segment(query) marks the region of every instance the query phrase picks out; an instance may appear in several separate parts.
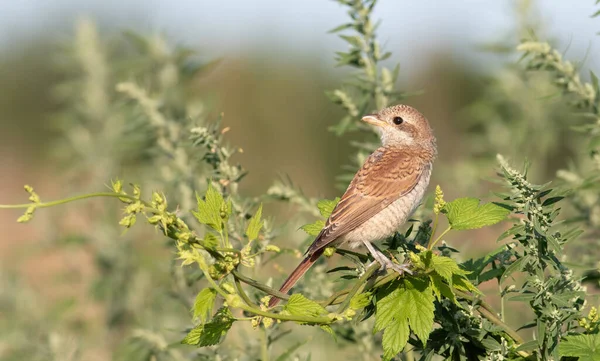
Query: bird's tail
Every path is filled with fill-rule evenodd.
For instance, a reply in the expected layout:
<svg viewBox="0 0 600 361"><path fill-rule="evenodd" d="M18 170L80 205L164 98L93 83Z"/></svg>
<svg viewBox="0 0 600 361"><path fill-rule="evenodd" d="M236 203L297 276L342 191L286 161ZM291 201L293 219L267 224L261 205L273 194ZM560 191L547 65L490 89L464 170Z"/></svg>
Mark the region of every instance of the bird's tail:
<svg viewBox="0 0 600 361"><path fill-rule="evenodd" d="M283 293L287 293L295 284L308 270L316 261L321 254L322 254L324 250L319 250L314 253L307 255L290 275L285 281L279 290L279 291ZM280 299L274 296L270 300L268 306L270 308L276 306L280 301Z"/></svg>

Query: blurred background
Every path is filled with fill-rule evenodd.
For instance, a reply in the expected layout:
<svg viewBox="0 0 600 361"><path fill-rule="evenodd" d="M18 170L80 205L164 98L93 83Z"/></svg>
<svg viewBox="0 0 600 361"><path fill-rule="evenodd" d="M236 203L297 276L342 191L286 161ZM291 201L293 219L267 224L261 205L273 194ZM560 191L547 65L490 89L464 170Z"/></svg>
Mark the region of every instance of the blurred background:
<svg viewBox="0 0 600 361"><path fill-rule="evenodd" d="M203 61L221 60L185 85L185 97L201 97L215 115L223 111L227 142L244 150L233 158L249 171L239 191L254 196L262 195L281 174L287 175L310 197L334 197L340 194L335 180L355 152L350 142L362 139L360 132L337 137L327 129L338 122L343 112L323 94L339 86L349 69L335 68L334 52L346 50L346 43L327 31L347 21L344 9L333 1L311 0L292 3L279 1L124 1L27 0L0 1L0 204L26 203L23 184L33 185L44 201L102 189L115 177L138 182L135 164L145 161L133 155L117 168L98 155L95 134L77 142L77 154L64 143L75 131L65 121L68 87L74 72L69 57L77 47L101 37L106 50L121 46L110 40L128 29L157 40L153 43L158 53L162 46L184 46L197 52ZM439 154L431 184L441 184L449 199L464 195L485 197L493 185L486 180L494 175L495 154L502 153L518 164L525 159L533 161L532 180L540 184L555 178L556 170L573 167L586 152L570 126L580 121L571 117L563 100L544 75L524 76L514 49L522 37L532 34L549 41L582 69L599 69L599 21L590 17L596 10L592 1L514 1L408 2L380 0L374 18L382 20L378 38L392 55L388 62L401 64L398 88L415 94L404 101L419 108L430 120L438 138ZM158 285L169 282L170 253L162 246L160 234L147 230L134 230L121 238L121 230L92 226L106 201L97 201L37 211L36 219L26 225L14 222L22 211L0 210L0 360L109 360L127 353L123 339L134 334L160 348L178 340L181 324L190 320L186 309L162 300ZM284 211L274 222L284 228L278 242L300 243L306 239L297 229L292 210L271 204L270 212ZM459 241L466 258L496 247L495 238L479 234ZM116 273L107 271L116 257L107 245L121 244L135 260L114 264L131 266ZM106 56L109 72L119 73L119 80L137 79L131 68L113 69L112 57ZM105 158L116 152L127 154L128 144L120 149L103 149ZM312 340L311 345L327 344L335 352L332 341ZM100 63L86 72L103 71ZM164 332L173 332L174 337L158 338ZM136 292L122 292L123 286ZM108 243L96 238L111 238Z"/></svg>

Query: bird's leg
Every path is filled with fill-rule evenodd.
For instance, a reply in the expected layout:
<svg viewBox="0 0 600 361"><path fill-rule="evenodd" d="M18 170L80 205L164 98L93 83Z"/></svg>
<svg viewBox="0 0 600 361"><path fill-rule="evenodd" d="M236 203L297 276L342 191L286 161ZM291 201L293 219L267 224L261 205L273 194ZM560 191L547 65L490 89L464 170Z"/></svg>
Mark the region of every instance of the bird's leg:
<svg viewBox="0 0 600 361"><path fill-rule="evenodd" d="M392 269L401 275L405 273L412 274L411 270L408 268L408 264L400 264L394 263L381 252L374 247L370 242L366 241L365 240L364 244L377 262L381 264L381 265L384 270L388 268Z"/></svg>

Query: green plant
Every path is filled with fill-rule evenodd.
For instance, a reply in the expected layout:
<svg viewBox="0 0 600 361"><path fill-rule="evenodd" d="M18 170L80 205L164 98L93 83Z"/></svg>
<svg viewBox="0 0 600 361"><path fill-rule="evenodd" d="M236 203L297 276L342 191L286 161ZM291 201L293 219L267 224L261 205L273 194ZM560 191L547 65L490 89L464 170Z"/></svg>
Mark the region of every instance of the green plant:
<svg viewBox="0 0 600 361"><path fill-rule="evenodd" d="M248 322L261 342L244 344L245 354L270 361L273 346L287 334L282 324L293 321L299 327L318 327L327 333L353 343L363 342L360 350L390 360L399 358L429 360L437 355L450 360L488 359L493 360L543 360L578 357L582 360L598 360L598 318L594 308L584 317L585 292L578 277L561 257L564 247L585 229L597 233L596 197L591 203L587 192L596 188L597 168L578 178L565 171L558 174L564 179L576 180L557 189L529 183L526 169L517 171L500 155L498 180L508 189L493 202L483 203L477 198L465 197L446 202L441 187L436 187L434 205L417 213L420 220L383 242L383 249L389 256L409 260L413 274L400 276L393 272L381 273L369 256L343 249L330 249L325 256L345 258L347 264L328 271L344 282L339 286L313 271L291 296L282 294L258 279L265 274L265 266L283 254L295 252L275 244L274 221L264 219L262 202L274 198L292 204L320 219L301 228L310 236L317 235L338 200L307 199L290 181L276 183L264 198L246 197L238 191L246 171L230 160L236 149L225 145L219 117L213 117L202 102L189 100L180 79L187 80L203 69L186 49L169 49L162 40L129 34L125 59L142 63L133 73L109 73L106 55L91 23L82 23L78 37L80 71L60 91L71 105L60 115L74 150L99 130L102 139L83 150L81 169L97 173L98 154L114 173L133 158L154 168L142 174L140 185L113 180L107 192L91 193L46 203L27 185L30 203L0 207L26 209L19 222L30 221L38 209L90 198L115 198L124 205L119 224L127 230L142 222L157 228L172 253L172 295L193 314L185 327L178 322L176 335L183 344L205 348L187 356L180 345L171 344L164 334L141 328L129 333L122 359L161 360L236 358L235 354L224 348L209 348L222 342L231 329ZM376 0L338 0L348 8L352 22L337 27L334 32L353 30L352 35L340 35L350 46L350 51L338 53L338 63L358 70L343 87L328 93L333 102L342 106L347 114L331 129L338 135L366 128L356 121L360 115L381 108L406 95L394 91L399 67L390 70L379 63L391 55L381 50L371 16ZM528 69L550 69L556 84L595 120L581 128L589 132L591 158L597 167L598 112L600 107L598 82L593 73L591 84L581 81L576 69L547 44L528 41L518 46L529 58ZM509 217L513 224L498 239L511 239L483 257L462 261L460 251L444 242L451 231L471 230L496 225ZM119 297L135 287L131 278L119 278L131 265L132 251L110 243L117 251L99 259L106 265L104 276L117 279L107 287L119 287L110 299L115 308L124 303ZM507 302L521 302L531 313L531 318L514 327L505 321ZM500 313L484 300L480 287L486 282L497 282ZM561 224L559 206L566 196L580 214L568 225ZM358 145L355 160L360 164L377 143L373 137ZM136 138L125 125L125 118L151 136ZM277 355L277 360L291 359L302 341ZM266 308L271 295L287 301L275 309ZM533 328L534 339L524 338L520 330ZM111 319L111 324L125 325L127 318ZM446 222L448 226L441 232L438 227ZM111 210L101 216L110 219Z"/></svg>

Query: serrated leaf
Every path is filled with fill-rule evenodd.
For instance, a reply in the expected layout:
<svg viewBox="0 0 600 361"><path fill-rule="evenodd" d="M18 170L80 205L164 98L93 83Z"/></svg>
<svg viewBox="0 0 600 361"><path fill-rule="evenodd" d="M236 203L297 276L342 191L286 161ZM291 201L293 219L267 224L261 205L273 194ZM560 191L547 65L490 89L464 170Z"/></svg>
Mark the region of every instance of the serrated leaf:
<svg viewBox="0 0 600 361"><path fill-rule="evenodd" d="M371 304L371 298L372 294L369 292L364 292L366 293L361 293L356 295L351 299L350 304L350 308L357 310L365 307Z"/></svg>
<svg viewBox="0 0 600 361"><path fill-rule="evenodd" d="M487 203L480 206L479 204L480 200L476 198L468 198L460 198L445 204L444 211L452 228L458 230L476 229L495 224L505 219L511 211L492 203Z"/></svg>
<svg viewBox="0 0 600 361"><path fill-rule="evenodd" d="M208 249L212 249L214 250L219 244L219 240L214 234L207 232L204 237L202 241L202 246Z"/></svg>
<svg viewBox="0 0 600 361"><path fill-rule="evenodd" d="M319 201L317 204L320 213L323 217L328 218L339 201L341 199L338 197L334 198L336 199L330 200L324 199Z"/></svg>
<svg viewBox="0 0 600 361"><path fill-rule="evenodd" d="M573 335L563 338L559 345L559 355L561 356L579 357L579 361L596 361L600 360L600 334L590 334L588 335Z"/></svg>
<svg viewBox="0 0 600 361"><path fill-rule="evenodd" d="M458 302L451 287L447 284L443 282L445 281L439 276L435 275L430 276L432 289L438 301L442 301L442 296L452 301L453 303L458 304Z"/></svg>
<svg viewBox="0 0 600 361"><path fill-rule="evenodd" d="M477 294L482 294L480 290L476 287L464 276L454 274L452 278L452 286L457 289L460 290L468 292L473 292Z"/></svg>
<svg viewBox="0 0 600 361"><path fill-rule="evenodd" d="M191 330L185 338L181 342L182 344L195 345L199 347L210 346L218 344L223 336L225 336L227 332L231 327L234 321L234 320L228 308L221 308L217 313L212 321L208 323L200 325Z"/></svg>
<svg viewBox="0 0 600 361"><path fill-rule="evenodd" d="M333 329L330 325L320 325L319 327L324 331L331 335L334 339L335 340L337 340L336 335Z"/></svg>
<svg viewBox="0 0 600 361"><path fill-rule="evenodd" d="M434 298L433 291L427 280L417 279L406 279L399 283L394 283L389 286L394 288L391 292L380 298L376 305L376 316L374 328L374 332L378 332L396 322L402 322L408 318L410 327L417 337L425 344L433 327L434 309Z"/></svg>
<svg viewBox="0 0 600 361"><path fill-rule="evenodd" d="M430 267L439 275L447 281L450 282L452 281L453 274L462 275L466 274L466 271L462 270L456 262L452 259L448 257L443 256L439 256L432 253L432 259L431 257Z"/></svg>
<svg viewBox="0 0 600 361"><path fill-rule="evenodd" d="M301 229L311 236L317 236L323 228L325 225L325 221L323 220L318 220L313 223L302 226Z"/></svg>
<svg viewBox="0 0 600 361"><path fill-rule="evenodd" d="M262 204L261 204L253 217L249 220L248 225L246 231L246 236L248 237L249 241L252 241L258 238L258 235L263 226L264 222L264 221L261 220L262 212Z"/></svg>
<svg viewBox="0 0 600 361"><path fill-rule="evenodd" d="M308 299L301 294L292 294L285 305L283 310L292 315L301 316L321 316L328 313L326 309L322 306L314 301Z"/></svg>
<svg viewBox="0 0 600 361"><path fill-rule="evenodd" d="M406 287L406 296L404 301L409 304L412 304L413 309L408 314L409 323L412 330L422 342L425 346L429 335L433 328L434 314L434 299L433 292L428 282L415 279L405 281Z"/></svg>
<svg viewBox="0 0 600 361"><path fill-rule="evenodd" d="M208 226L220 232L222 229L222 224L227 218L231 212L231 202L225 202L221 194L209 183L208 189L205 194L204 200L197 195L197 211L192 211L192 213L199 222Z"/></svg>
<svg viewBox="0 0 600 361"><path fill-rule="evenodd" d="M192 309L193 313L193 318L198 319L201 323L205 323L209 318L213 308L216 297L216 291L212 288L205 288L199 292L195 300L194 305Z"/></svg>
<svg viewBox="0 0 600 361"><path fill-rule="evenodd" d="M394 318L397 314L398 307L404 307L404 305L399 305L399 301L401 286L399 282L394 282L387 288L394 288L392 291L384 295L378 294L377 304L376 302L375 322L373 332L375 333L382 330L391 324L394 320Z"/></svg>
<svg viewBox="0 0 600 361"><path fill-rule="evenodd" d="M392 360L391 359L403 350L407 343L409 335L409 325L407 319L403 319L393 323L388 327L384 331L382 340L382 344L384 351L383 360L386 361Z"/></svg>

